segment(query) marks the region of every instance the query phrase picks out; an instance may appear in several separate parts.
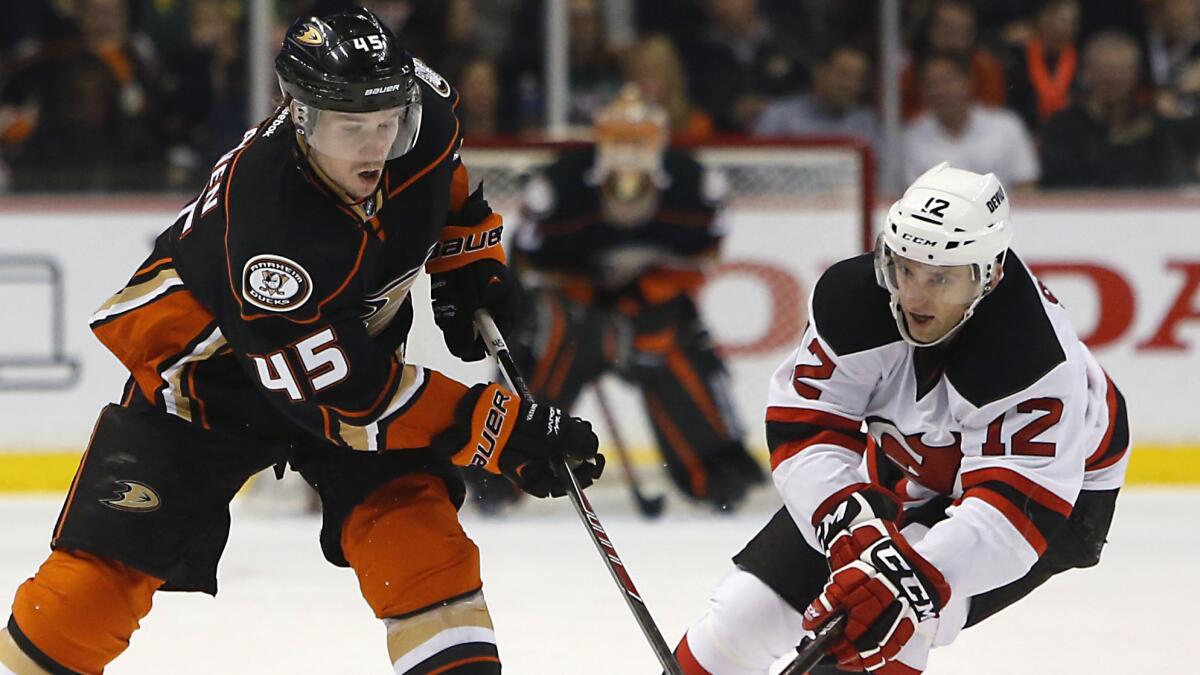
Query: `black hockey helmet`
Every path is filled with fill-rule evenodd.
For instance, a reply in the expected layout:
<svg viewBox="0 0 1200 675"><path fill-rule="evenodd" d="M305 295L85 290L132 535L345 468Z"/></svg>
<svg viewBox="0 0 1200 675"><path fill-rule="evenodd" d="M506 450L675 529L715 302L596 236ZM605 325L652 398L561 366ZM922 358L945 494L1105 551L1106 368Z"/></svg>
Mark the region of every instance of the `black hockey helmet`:
<svg viewBox="0 0 1200 675"><path fill-rule="evenodd" d="M400 114L400 125L390 158L406 153L415 143L420 124L421 106L420 89L416 81L413 57L401 45L394 33L372 12L364 8L355 8L318 17L313 16L296 20L286 34L275 64L281 90L297 104L295 119L298 129L314 147L321 149L312 136L321 112L368 113L397 109Z"/></svg>
<svg viewBox="0 0 1200 675"><path fill-rule="evenodd" d="M304 104L325 110L348 112L366 112L401 106L407 103L410 91L416 88L413 59L389 28L372 12L362 7L321 17L299 18L288 31L275 63L282 90Z"/></svg>

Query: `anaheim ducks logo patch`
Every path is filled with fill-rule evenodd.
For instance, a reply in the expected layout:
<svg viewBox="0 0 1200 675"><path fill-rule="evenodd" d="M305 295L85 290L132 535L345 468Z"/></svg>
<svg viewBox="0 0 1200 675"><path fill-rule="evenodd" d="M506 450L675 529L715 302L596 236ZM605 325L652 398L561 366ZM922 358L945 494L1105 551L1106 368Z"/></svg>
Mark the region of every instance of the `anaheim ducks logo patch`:
<svg viewBox="0 0 1200 675"><path fill-rule="evenodd" d="M299 32L295 35L295 39L302 44L313 46L319 46L324 43L324 39L317 27L311 24L305 24Z"/></svg>
<svg viewBox="0 0 1200 675"><path fill-rule="evenodd" d="M432 69L420 59L414 58L414 74L418 77L423 80L443 98L449 97L450 93L450 86L446 80L438 73Z"/></svg>
<svg viewBox="0 0 1200 675"><path fill-rule="evenodd" d="M254 306L270 311L279 312L290 311L304 304L309 298L312 292L312 284L310 275L297 263L281 256L271 255L261 255L251 258L244 266L242 296Z"/></svg>
<svg viewBox="0 0 1200 675"><path fill-rule="evenodd" d="M160 507L161 501L156 492L147 485L135 481L122 480L117 481L116 496L98 501L114 509L129 511L143 511L148 512L156 510Z"/></svg>

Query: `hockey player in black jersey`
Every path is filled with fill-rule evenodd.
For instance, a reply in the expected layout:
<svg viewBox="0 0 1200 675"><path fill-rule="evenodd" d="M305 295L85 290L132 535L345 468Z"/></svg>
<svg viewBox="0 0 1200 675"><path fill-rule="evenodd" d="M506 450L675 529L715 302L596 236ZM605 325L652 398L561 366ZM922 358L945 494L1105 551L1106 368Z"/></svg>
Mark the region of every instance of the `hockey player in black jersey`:
<svg viewBox="0 0 1200 675"><path fill-rule="evenodd" d="M479 466L538 496L564 494L549 465L563 455L577 462L576 474L586 486L604 466L588 423L527 402L497 384L464 385L406 360L405 341L413 316L409 288L423 268L430 274L435 318L452 353L468 361L483 358L484 349L471 324L476 309L488 309L503 329L515 322L515 291L500 242L502 224L479 190L468 193L456 93L444 79L407 53L373 14L361 9L299 20L289 29L275 64L285 102L216 164L207 185L158 239L150 257L92 319L93 332L131 372L121 402L103 409L53 534L51 557L18 589L6 630L0 632L0 672L98 674L125 649L157 590L216 592L216 570L229 530L229 501L252 474L287 462L319 492L324 512L320 543L328 561L354 570L367 603L386 626L388 651L395 673L500 673L500 663L480 577L478 551L456 519L465 491L456 466Z"/></svg>
<svg viewBox="0 0 1200 675"><path fill-rule="evenodd" d="M773 478L785 505L734 559L737 568L714 590L707 613L689 629L676 652L687 675L762 675L806 635L837 615L845 615L845 631L813 675L867 670L885 675L923 673L929 649L950 644L959 632L1020 599L1058 572L1098 564L1128 461L1130 437L1124 398L1074 331L1059 301L1010 249L1009 197L995 177L954 169L943 163L922 175L891 208L874 253L838 262L823 274L811 294L808 328L795 353L780 366L770 384L766 420Z"/></svg>
<svg viewBox="0 0 1200 675"><path fill-rule="evenodd" d="M741 443L741 432L727 397L726 370L698 313L695 297L716 257L721 238L720 202L724 192L720 175L706 171L687 151L666 148L668 130L664 110L644 101L632 85L596 117L594 146L564 152L553 164L530 179L525 190L521 223L516 235L515 266L532 289L532 306L514 339L514 351L537 397L569 410L584 389L607 373L617 374L640 389L668 475L683 493L721 508L733 507L751 486L765 481L763 472Z"/></svg>

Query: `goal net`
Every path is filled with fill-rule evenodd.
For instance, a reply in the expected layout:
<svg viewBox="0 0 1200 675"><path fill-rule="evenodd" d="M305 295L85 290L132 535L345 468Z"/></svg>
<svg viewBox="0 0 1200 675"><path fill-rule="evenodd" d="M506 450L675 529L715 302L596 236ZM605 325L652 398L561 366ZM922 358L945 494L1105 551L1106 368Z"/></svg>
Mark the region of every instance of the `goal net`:
<svg viewBox="0 0 1200 675"><path fill-rule="evenodd" d="M765 404L766 383L776 367L799 342L807 317L807 296L818 275L830 264L870 247L874 172L870 150L863 142L842 138L816 138L804 140L723 142L689 146L705 167L722 173L731 187L723 216L728 230L721 252L721 261L701 295L701 311L730 368L733 401L752 445L765 447L761 422ZM521 190L527 175L548 165L564 149L579 144L513 143L463 147L462 154L474 184L483 181L485 194L494 209L513 224L517 218ZM612 383L621 423L642 424L643 414L636 398ZM641 458L651 459L652 436L645 426L630 433ZM576 412L597 419L587 397Z"/></svg>

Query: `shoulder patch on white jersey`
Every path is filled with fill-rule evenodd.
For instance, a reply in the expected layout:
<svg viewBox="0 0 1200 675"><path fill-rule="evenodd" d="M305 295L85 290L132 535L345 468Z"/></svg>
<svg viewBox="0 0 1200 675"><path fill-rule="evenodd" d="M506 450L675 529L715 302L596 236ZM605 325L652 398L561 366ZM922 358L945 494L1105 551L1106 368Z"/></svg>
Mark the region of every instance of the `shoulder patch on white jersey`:
<svg viewBox="0 0 1200 675"><path fill-rule="evenodd" d="M451 91L450 86L446 79L419 59L414 58L414 74L429 85L437 94L444 98L449 98Z"/></svg>
<svg viewBox="0 0 1200 675"><path fill-rule="evenodd" d="M312 283L310 274L297 263L285 257L270 254L254 256L244 265L242 296L255 307L274 312L288 312L302 306L312 294Z"/></svg>

